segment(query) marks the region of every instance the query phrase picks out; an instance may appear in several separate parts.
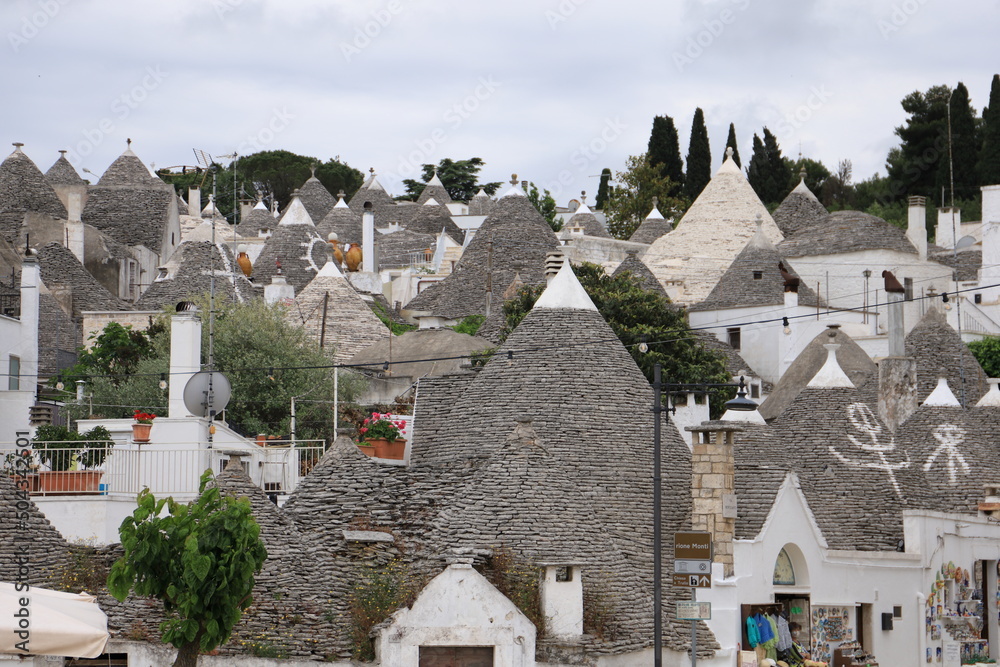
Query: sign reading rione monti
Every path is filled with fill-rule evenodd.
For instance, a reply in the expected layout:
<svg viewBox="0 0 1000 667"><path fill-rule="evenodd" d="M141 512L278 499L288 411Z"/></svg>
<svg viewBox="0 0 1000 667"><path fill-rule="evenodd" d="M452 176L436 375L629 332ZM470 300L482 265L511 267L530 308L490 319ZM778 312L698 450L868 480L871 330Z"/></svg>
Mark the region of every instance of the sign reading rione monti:
<svg viewBox="0 0 1000 667"><path fill-rule="evenodd" d="M711 533L705 532L674 532L674 555L675 559L689 560L712 560L712 537Z"/></svg>

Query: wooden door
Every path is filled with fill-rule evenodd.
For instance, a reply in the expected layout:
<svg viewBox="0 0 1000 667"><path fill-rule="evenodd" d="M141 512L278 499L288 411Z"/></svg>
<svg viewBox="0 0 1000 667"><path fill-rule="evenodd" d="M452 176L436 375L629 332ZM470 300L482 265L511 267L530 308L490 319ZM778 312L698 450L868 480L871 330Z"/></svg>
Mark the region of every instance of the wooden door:
<svg viewBox="0 0 1000 667"><path fill-rule="evenodd" d="M422 646L419 650L419 667L494 667L494 647L430 647Z"/></svg>

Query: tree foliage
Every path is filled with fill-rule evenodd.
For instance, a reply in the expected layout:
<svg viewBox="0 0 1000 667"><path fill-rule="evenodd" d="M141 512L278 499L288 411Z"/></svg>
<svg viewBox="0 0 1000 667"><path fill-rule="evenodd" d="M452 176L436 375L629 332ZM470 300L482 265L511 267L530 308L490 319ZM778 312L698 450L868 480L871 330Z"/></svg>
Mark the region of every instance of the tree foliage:
<svg viewBox="0 0 1000 667"><path fill-rule="evenodd" d="M947 163L947 128L948 100L951 90L946 84L930 87L926 92L914 91L902 99L901 104L908 117L904 124L894 129L901 142L900 146L891 149L887 158L886 167L890 182L887 194L890 200L900 200L909 195L922 195L936 202L940 192L935 192L942 159Z"/></svg>
<svg viewBox="0 0 1000 667"><path fill-rule="evenodd" d="M733 148L733 159L737 167L742 168L734 124L730 123L729 132L726 144L726 148Z"/></svg>
<svg viewBox="0 0 1000 667"><path fill-rule="evenodd" d="M658 176L670 178L671 186L669 196L678 197L682 195L684 183L683 163L681 157L678 134L673 118L669 116L655 116L647 149L647 154L650 165L658 170Z"/></svg>
<svg viewBox="0 0 1000 667"><path fill-rule="evenodd" d="M954 194L957 199L971 198L979 195L979 178L976 170L976 166L980 145L979 129L977 123L976 113L971 104L966 86L960 81L951 95L949 104L950 118L951 156L940 160L935 191L941 192L942 188L949 193L946 201L950 203L952 172L954 181Z"/></svg>
<svg viewBox="0 0 1000 667"><path fill-rule="evenodd" d="M993 378L1000 377L1000 337L990 336L977 341L968 343L968 347L979 363L982 367L988 377Z"/></svg>
<svg viewBox="0 0 1000 667"><path fill-rule="evenodd" d="M108 590L121 602L133 591L137 596L158 598L169 617L159 625L164 640L179 648L174 667L196 665L199 651L209 651L228 640L236 623L251 603L256 573L260 572L267 555L258 524L253 517L249 500L221 494L217 487L208 485L212 478L211 470L201 476L198 499L184 505L170 498L156 499L147 488L140 493L136 510L122 522L119 531L124 554L112 567L108 580Z"/></svg>
<svg viewBox="0 0 1000 667"><path fill-rule="evenodd" d="M694 201L711 179L712 173L711 153L709 138L702 109L698 107L695 111L693 118L689 147L686 160L685 195L689 200Z"/></svg>
<svg viewBox="0 0 1000 667"><path fill-rule="evenodd" d="M436 166L438 177L453 200L467 202L482 188L491 197L503 183L499 182L478 183L478 175L485 163L479 156L464 160L453 160L449 158L443 158ZM416 201L422 192L428 180L434 175L435 165L429 164L422 164L422 180L408 179L402 180L407 192L398 199Z"/></svg>
<svg viewBox="0 0 1000 667"><path fill-rule="evenodd" d="M674 383L706 382L711 383L730 382L723 357L717 353L704 347L688 328L686 312L671 305L669 299L663 294L643 289L637 279L627 272L610 277L600 265L584 263L573 267L575 274L601 314L630 353L646 377L652 382L654 365L662 364L664 378ZM520 289L514 298L505 302L503 308L505 322L500 334L502 342L528 314L545 286L525 286ZM640 352L638 344L645 341L649 352Z"/></svg>
<svg viewBox="0 0 1000 667"><path fill-rule="evenodd" d="M652 210L654 196L657 200L657 207L666 219L678 219L687 208L688 203L685 199L670 195L677 189L675 184L669 177L663 176L660 169L650 165L645 154L629 157L626 162L626 169L617 173L616 178L617 186L610 192L604 209L610 234L615 238L627 240Z"/></svg>
<svg viewBox="0 0 1000 667"><path fill-rule="evenodd" d="M795 162L785 157L787 169L790 176L789 180L785 187L788 192L798 185L802 177L802 171L805 170L805 184L812 192L818 196L827 180L831 177L830 171L822 162L808 158L802 158Z"/></svg>
<svg viewBox="0 0 1000 667"><path fill-rule="evenodd" d="M764 204L776 204L781 202L791 189L788 185L792 178L791 170L783 157L775 136L765 127L763 131L763 142L755 133L753 144L753 154L747 170L747 176L751 186Z"/></svg>
<svg viewBox="0 0 1000 667"><path fill-rule="evenodd" d="M545 189L542 193L533 182L529 182L526 194L528 199L549 225L555 233L559 231L563 228L563 221L557 218L557 205L549 190Z"/></svg>
<svg viewBox="0 0 1000 667"><path fill-rule="evenodd" d="M991 185L1000 184L1000 74L995 74L992 80L989 100L989 104L983 111L982 141L979 151L977 169L980 185Z"/></svg>

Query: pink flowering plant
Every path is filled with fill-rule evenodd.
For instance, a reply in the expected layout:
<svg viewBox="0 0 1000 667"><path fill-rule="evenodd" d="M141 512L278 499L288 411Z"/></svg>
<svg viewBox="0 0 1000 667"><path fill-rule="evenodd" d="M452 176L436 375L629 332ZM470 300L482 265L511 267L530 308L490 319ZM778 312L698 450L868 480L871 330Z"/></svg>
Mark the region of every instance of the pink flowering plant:
<svg viewBox="0 0 1000 667"><path fill-rule="evenodd" d="M385 439L391 441L403 438L405 432L406 422L403 420L393 420L391 415L387 413L372 412L370 417L364 418L362 426L358 429L362 439L367 441L379 439Z"/></svg>

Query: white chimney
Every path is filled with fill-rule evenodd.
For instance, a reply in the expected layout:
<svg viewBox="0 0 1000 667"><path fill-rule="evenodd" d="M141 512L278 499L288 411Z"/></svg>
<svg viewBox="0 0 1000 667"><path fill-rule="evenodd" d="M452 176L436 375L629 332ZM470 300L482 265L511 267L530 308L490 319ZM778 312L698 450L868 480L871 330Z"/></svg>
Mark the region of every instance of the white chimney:
<svg viewBox="0 0 1000 667"><path fill-rule="evenodd" d="M202 323L197 311L183 311L171 316L170 369L168 403L168 417L173 418L183 418L190 414L184 403L183 396L184 388L193 374L201 370L201 353Z"/></svg>
<svg viewBox="0 0 1000 667"><path fill-rule="evenodd" d="M919 255L920 259L926 259L927 255L926 213L925 202L925 198L918 196L909 196L908 221L906 235L908 239L917 250Z"/></svg>
<svg viewBox="0 0 1000 667"><path fill-rule="evenodd" d="M375 228L374 215L372 209L366 209L363 214L362 247L362 271L372 273L377 271L377 265L375 253Z"/></svg>
<svg viewBox="0 0 1000 667"><path fill-rule="evenodd" d="M273 304L284 299L294 299L294 286L288 284L283 275L273 275L271 284L264 287L264 299L266 303Z"/></svg>
<svg viewBox="0 0 1000 667"><path fill-rule="evenodd" d="M958 240L961 236L961 209L957 207L942 207L938 209L938 216L935 234L935 244L941 247L949 249L954 248Z"/></svg>
<svg viewBox="0 0 1000 667"><path fill-rule="evenodd" d="M1000 283L1000 185L982 186L982 268L980 272L980 283L988 285ZM990 288L985 290L983 300L995 303L1000 297L1000 288Z"/></svg>
<svg viewBox="0 0 1000 667"><path fill-rule="evenodd" d="M189 187L188 200L187 198L188 206L188 210L187 215L200 218L202 209L201 202L201 195L199 187Z"/></svg>
<svg viewBox="0 0 1000 667"><path fill-rule="evenodd" d="M547 251L545 263L545 275L546 281L548 284L552 280L562 267L565 261L565 254L560 250Z"/></svg>
<svg viewBox="0 0 1000 667"><path fill-rule="evenodd" d="M83 203L82 195L79 193L72 192L68 194L67 241L67 247L82 264L84 263L85 252L84 243L84 226L81 218Z"/></svg>
<svg viewBox="0 0 1000 667"><path fill-rule="evenodd" d="M580 565L572 563L560 564L544 563L544 577L541 583L541 597L542 615L546 620L548 634L552 636L578 636L583 634L583 601L582 574Z"/></svg>
<svg viewBox="0 0 1000 667"><path fill-rule="evenodd" d="M888 339L889 345L888 356L901 357L905 355L905 337L903 304L905 297L905 292L891 271L884 270L882 274L888 307Z"/></svg>

